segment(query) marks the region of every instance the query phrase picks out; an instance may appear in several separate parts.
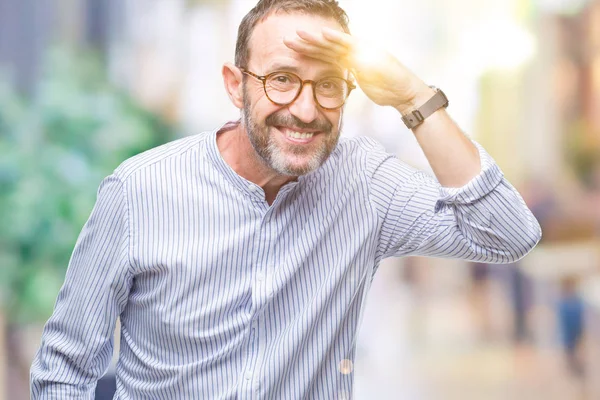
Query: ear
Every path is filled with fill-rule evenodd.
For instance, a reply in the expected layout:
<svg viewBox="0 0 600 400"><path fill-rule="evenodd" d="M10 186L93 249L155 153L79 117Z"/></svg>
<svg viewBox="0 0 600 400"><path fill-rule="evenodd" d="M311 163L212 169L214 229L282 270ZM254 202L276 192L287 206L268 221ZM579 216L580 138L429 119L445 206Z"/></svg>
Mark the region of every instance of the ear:
<svg viewBox="0 0 600 400"><path fill-rule="evenodd" d="M242 86L243 78L243 74L240 69L231 63L227 63L223 65L222 72L223 79L225 88L228 95L234 106L239 109L243 109L243 90Z"/></svg>

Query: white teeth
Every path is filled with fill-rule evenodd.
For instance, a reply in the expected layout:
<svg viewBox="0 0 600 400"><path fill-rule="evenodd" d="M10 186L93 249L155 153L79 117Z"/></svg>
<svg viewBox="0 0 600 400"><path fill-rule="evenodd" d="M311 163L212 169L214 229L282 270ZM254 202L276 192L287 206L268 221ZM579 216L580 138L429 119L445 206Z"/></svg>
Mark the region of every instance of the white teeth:
<svg viewBox="0 0 600 400"><path fill-rule="evenodd" d="M287 132L287 136L292 138L299 139L307 139L312 138L313 135L314 137L314 133L302 133L288 130Z"/></svg>

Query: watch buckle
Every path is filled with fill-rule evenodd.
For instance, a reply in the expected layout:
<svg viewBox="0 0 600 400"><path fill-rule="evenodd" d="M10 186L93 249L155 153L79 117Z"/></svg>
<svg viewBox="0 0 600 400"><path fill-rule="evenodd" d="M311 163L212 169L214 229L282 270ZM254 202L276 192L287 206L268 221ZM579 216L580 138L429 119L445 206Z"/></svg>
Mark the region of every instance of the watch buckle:
<svg viewBox="0 0 600 400"><path fill-rule="evenodd" d="M422 114L419 110L413 110L413 111L406 115L402 117L402 118L404 122L407 126L412 127L419 125L425 119Z"/></svg>

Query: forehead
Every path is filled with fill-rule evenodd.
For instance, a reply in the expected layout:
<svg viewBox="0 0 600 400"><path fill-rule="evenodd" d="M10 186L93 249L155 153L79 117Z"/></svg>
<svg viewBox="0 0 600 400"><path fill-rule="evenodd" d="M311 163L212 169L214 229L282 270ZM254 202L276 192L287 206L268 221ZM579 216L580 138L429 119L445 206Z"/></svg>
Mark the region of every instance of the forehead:
<svg viewBox="0 0 600 400"><path fill-rule="evenodd" d="M253 67L262 68L261 72L265 72L272 65L288 65L304 69L309 68L330 68L335 65L334 60L330 63L313 59L302 55L288 48L283 41L284 37L291 38L297 37L296 31L299 29L311 32L320 33L323 26L342 31L344 30L335 19L299 13L293 13L277 12L270 15L256 25L249 42L250 54L249 64Z"/></svg>

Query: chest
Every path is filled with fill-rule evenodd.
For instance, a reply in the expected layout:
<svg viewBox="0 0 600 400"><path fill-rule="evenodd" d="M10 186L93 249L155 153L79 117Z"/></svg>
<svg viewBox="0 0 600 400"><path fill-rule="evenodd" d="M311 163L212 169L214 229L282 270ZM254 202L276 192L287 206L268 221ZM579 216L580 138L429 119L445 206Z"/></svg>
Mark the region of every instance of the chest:
<svg viewBox="0 0 600 400"><path fill-rule="evenodd" d="M225 187L213 185L209 188L183 189L179 192L159 190L146 194L147 200L134 211L132 228L132 256L137 271L132 302L141 307L161 310L157 317L168 323L172 319L174 325L182 309L197 324L200 332L204 326L216 327L215 321L226 320L240 322L269 303L293 300L292 313L300 313L316 298L326 298L342 287L349 293L356 288L372 268L379 225L376 214L371 210L364 191L355 185L335 187L336 196L329 195L317 186L300 188L277 198L271 206Z"/></svg>

